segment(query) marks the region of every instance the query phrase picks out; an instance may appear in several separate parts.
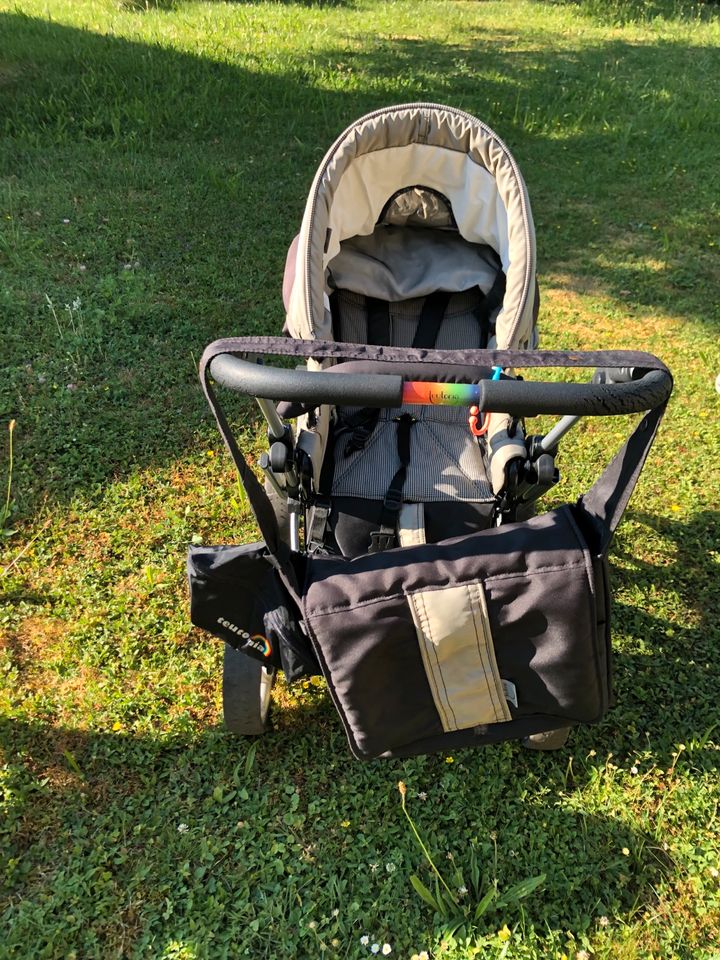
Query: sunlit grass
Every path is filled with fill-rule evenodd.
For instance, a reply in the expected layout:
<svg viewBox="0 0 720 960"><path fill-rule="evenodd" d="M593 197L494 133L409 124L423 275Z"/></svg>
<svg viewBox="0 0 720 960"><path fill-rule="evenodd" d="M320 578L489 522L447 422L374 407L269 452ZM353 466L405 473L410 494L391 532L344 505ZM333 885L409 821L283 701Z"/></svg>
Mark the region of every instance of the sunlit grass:
<svg viewBox="0 0 720 960"><path fill-rule="evenodd" d="M718 245L720 22L711 3L376 2L292 3L0 0L0 314L3 336L0 478L6 535L0 541L0 835L1 957L363 957L372 943L391 944L394 957L622 958L711 957L720 936L717 737L720 447L715 379L720 370ZM541 292L541 344L548 348L635 348L653 350L672 367L677 384L666 420L613 549L617 705L599 727L577 731L559 755L533 755L513 746L363 766L352 759L322 682L276 688L274 729L256 747L226 738L219 726L221 650L189 625L183 565L188 542L246 542L257 535L196 381L196 364L206 342L223 335L280 332L284 253L298 227L313 171L336 134L361 113L390 102L420 99L449 102L481 116L510 144L527 179L537 226ZM397 780L405 782L412 818L442 876L477 877L473 890L506 889L543 874L545 884L518 903L482 914L476 931L454 929L414 893L411 875L431 890L433 876L398 805ZM621 442L630 423L588 420L562 446L560 500L578 496ZM256 456L263 438L250 404L230 404L243 444ZM8 495L10 421L14 421L10 499Z"/></svg>

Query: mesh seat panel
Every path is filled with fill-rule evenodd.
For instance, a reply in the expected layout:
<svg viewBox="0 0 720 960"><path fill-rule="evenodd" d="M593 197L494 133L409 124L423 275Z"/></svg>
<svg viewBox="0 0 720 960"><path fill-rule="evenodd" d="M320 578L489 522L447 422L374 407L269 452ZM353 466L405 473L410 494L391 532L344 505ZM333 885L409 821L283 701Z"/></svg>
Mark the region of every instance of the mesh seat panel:
<svg viewBox="0 0 720 960"><path fill-rule="evenodd" d="M383 411L365 449L345 456L345 449L351 433L338 433L335 445L335 472L331 495L382 500L400 464L397 448L397 424L393 419L406 411L417 419L410 433L411 458L403 490L403 498L408 501L432 502L441 501L487 502L494 499L478 444L468 429L466 408L406 406L400 409Z"/></svg>

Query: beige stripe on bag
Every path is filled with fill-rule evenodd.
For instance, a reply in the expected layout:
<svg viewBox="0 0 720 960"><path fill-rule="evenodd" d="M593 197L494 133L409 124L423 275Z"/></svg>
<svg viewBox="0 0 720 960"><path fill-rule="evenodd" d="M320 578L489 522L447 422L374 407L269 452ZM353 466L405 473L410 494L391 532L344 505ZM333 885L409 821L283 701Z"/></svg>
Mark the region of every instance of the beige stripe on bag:
<svg viewBox="0 0 720 960"><path fill-rule="evenodd" d="M479 581L453 587L413 592L408 598L415 625L424 666L443 728L446 732L465 729L479 725L508 721L512 719L504 694L495 657L483 588Z"/></svg>

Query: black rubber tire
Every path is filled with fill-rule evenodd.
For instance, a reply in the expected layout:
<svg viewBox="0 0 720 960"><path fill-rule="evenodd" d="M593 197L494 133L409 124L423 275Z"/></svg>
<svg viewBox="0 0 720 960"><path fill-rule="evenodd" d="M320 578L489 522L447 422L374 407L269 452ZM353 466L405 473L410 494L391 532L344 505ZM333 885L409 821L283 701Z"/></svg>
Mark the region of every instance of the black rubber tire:
<svg viewBox="0 0 720 960"><path fill-rule="evenodd" d="M238 736L260 736L267 730L270 705L270 693L275 677L275 670L264 665L226 644L224 652L222 693L223 697L223 714L226 730Z"/></svg>

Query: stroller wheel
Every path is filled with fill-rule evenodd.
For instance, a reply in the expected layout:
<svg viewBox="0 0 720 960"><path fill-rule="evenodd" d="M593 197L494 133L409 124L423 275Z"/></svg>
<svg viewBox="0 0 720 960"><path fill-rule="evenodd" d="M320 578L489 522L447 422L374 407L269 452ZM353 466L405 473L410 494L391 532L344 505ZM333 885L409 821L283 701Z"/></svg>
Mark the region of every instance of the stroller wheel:
<svg viewBox="0 0 720 960"><path fill-rule="evenodd" d="M570 730L570 727L566 727L530 735L523 740L522 745L528 749L538 751L550 751L560 749L566 744Z"/></svg>
<svg viewBox="0 0 720 960"><path fill-rule="evenodd" d="M239 736L261 735L266 731L270 704L270 695L275 676L275 670L267 667L226 644L224 653L222 690L224 723L228 731Z"/></svg>

